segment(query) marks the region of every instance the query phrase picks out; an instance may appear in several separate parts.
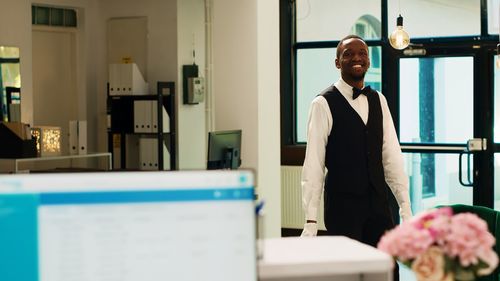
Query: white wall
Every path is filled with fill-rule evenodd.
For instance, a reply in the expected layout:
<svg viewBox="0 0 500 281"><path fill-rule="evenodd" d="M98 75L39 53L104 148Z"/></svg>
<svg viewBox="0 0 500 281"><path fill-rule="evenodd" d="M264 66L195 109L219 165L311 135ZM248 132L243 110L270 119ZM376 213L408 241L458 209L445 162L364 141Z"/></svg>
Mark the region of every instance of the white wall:
<svg viewBox="0 0 500 281"><path fill-rule="evenodd" d="M269 237L280 237L280 182L279 101L279 22L278 1L262 0L214 0L213 44L214 64L214 94L216 106L215 117L215 130L243 129L242 150L242 168L249 168L255 170L257 178L258 198L266 201L265 211L264 236Z"/></svg>
<svg viewBox="0 0 500 281"><path fill-rule="evenodd" d="M279 1L275 0L257 0L257 47L258 65L257 69L258 73L258 124L258 188L260 196L265 200L267 205L265 228L270 230L265 232L266 237L279 237L281 229L281 203L280 140L280 77L279 22Z"/></svg>
<svg viewBox="0 0 500 281"><path fill-rule="evenodd" d="M193 64L193 47L195 51L195 62L198 66L199 75L204 77L205 71L205 11L204 0L177 0L177 57L178 63L177 68L178 114L178 151L180 156L178 160L179 169L206 169L207 155L207 135L205 123L205 101L195 105L183 105L182 65L189 65Z"/></svg>
<svg viewBox="0 0 500 281"><path fill-rule="evenodd" d="M257 126L258 118L257 113L258 109L257 102L258 95L257 64L257 4L256 0L247 1L243 0L214 0L213 13L213 52L214 70L213 74L214 98L216 104L215 119L215 130L243 129L241 159L242 157L242 168L257 168Z"/></svg>

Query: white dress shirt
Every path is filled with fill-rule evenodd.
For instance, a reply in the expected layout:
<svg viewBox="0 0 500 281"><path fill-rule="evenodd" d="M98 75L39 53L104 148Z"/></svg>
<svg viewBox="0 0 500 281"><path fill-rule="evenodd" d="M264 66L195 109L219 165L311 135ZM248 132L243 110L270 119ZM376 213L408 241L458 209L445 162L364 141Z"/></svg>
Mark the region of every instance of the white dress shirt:
<svg viewBox="0 0 500 281"><path fill-rule="evenodd" d="M310 108L307 129L307 148L302 173L302 201L306 220L312 220L317 221L319 206L325 178L325 154L329 135L332 130L333 120L331 112L327 101L324 97L320 95L313 100ZM382 94L378 92L382 109L383 123L383 135L382 162L386 181L395 196L400 208L400 215L405 221L411 217L411 212L408 185L408 179L404 170L404 162L391 115L385 98ZM366 125L368 120L368 115L369 109L367 97L361 94L358 98L353 99L353 94L352 87L340 78L334 85L358 114ZM312 233L303 233L304 236L316 235L317 229L316 225L306 224L303 231L305 232L312 227Z"/></svg>

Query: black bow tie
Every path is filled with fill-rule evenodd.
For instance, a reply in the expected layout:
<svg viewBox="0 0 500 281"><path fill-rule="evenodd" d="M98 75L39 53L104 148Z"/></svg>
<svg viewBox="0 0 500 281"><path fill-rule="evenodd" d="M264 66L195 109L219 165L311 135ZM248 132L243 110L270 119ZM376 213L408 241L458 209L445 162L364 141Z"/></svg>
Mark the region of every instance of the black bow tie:
<svg viewBox="0 0 500 281"><path fill-rule="evenodd" d="M371 91L371 87L369 86L367 86L362 89L359 89L355 87L353 87L353 99L355 99L361 94L365 95L365 96Z"/></svg>

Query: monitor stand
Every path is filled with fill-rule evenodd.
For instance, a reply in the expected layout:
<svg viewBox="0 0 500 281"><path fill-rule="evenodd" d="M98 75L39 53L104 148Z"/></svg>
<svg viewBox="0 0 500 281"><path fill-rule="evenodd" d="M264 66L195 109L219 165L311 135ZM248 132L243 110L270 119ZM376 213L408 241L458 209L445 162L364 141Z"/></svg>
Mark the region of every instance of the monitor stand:
<svg viewBox="0 0 500 281"><path fill-rule="evenodd" d="M230 147L226 149L224 155L224 163L223 168L226 169L237 169L239 166L240 153L239 149Z"/></svg>

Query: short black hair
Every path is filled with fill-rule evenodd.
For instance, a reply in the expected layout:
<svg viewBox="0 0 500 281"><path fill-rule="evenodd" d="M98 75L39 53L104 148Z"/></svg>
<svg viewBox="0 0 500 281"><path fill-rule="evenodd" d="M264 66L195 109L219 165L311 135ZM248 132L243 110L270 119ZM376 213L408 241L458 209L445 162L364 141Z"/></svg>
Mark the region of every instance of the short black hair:
<svg viewBox="0 0 500 281"><path fill-rule="evenodd" d="M341 39L337 46L336 53L336 58L338 59L340 56L340 47L343 43L345 41L351 39L358 39L366 43L363 38L357 35L351 34L352 35L347 35L347 36Z"/></svg>

